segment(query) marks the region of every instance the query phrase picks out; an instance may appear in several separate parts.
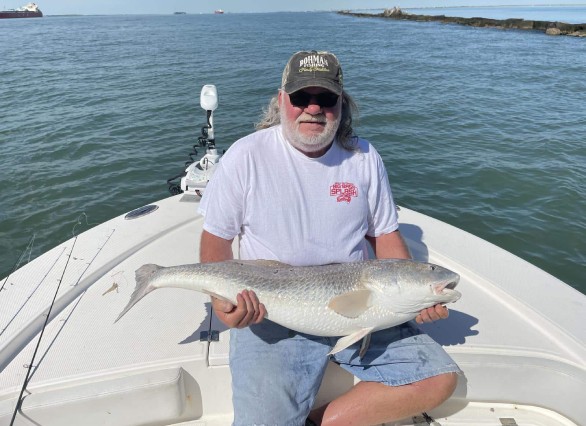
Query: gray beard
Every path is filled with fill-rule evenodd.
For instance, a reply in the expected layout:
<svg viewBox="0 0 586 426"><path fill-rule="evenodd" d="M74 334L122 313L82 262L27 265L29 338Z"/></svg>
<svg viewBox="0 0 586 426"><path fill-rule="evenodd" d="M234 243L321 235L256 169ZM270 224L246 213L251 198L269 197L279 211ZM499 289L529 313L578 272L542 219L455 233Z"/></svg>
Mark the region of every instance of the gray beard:
<svg viewBox="0 0 586 426"><path fill-rule="evenodd" d="M307 114L302 114L294 121L289 121L283 109L280 109L280 119L282 126L284 136L291 145L302 152L316 152L328 146L333 141L339 126L341 117L339 116L335 121L326 121L325 115L321 114L317 116L312 117L315 121L322 122L326 122L325 128L321 134L310 136L303 135L298 131L299 121L307 121Z"/></svg>

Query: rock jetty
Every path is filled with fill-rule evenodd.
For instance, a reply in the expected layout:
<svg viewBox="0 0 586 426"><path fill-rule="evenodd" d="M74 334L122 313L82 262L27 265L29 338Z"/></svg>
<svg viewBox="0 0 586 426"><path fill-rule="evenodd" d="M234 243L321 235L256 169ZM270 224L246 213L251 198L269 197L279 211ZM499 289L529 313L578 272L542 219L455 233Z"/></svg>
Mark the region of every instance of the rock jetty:
<svg viewBox="0 0 586 426"><path fill-rule="evenodd" d="M543 32L549 35L565 35L579 37L586 37L586 24L572 24L554 21L539 21L519 19L509 19L501 20L477 17L469 18L453 17L442 15L420 15L403 12L398 6L391 9L386 9L381 13L377 14L361 13L355 13L348 10L339 11L338 14L349 15L359 17L374 17L429 22L434 21L478 27L482 27L506 29L531 30Z"/></svg>

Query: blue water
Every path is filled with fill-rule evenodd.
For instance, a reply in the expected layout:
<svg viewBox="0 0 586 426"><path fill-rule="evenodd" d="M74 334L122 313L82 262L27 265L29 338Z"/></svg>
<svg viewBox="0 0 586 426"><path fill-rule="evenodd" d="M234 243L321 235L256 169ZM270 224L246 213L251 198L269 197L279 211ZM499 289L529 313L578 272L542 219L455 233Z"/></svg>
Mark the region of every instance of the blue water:
<svg viewBox="0 0 586 426"><path fill-rule="evenodd" d="M553 37L530 31L509 31L379 19L361 19L329 13L252 14L141 16L84 16L0 21L0 253L0 277L8 273L31 237L36 234L32 257L68 238L80 212L86 212L92 225L166 196L166 179L180 172L205 118L198 104L202 84L217 84L221 104L215 115L217 143L226 149L234 140L252 131L260 112L279 85L282 68L292 52L302 49L326 49L336 52L344 66L346 87L361 106L357 132L374 143L385 161L398 203L455 225L511 251L586 293L585 273L586 257L586 145L586 109L583 102L586 91L586 39L567 37Z"/></svg>

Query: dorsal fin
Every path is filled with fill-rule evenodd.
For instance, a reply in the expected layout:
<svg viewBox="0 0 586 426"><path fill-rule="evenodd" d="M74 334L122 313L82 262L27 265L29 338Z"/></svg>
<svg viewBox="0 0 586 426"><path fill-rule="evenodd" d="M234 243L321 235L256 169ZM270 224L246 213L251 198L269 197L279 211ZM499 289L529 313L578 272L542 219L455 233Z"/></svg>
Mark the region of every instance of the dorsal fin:
<svg viewBox="0 0 586 426"><path fill-rule="evenodd" d="M270 267L277 268L288 268L292 266L276 260L258 259L260 260L234 260L231 262L254 266Z"/></svg>

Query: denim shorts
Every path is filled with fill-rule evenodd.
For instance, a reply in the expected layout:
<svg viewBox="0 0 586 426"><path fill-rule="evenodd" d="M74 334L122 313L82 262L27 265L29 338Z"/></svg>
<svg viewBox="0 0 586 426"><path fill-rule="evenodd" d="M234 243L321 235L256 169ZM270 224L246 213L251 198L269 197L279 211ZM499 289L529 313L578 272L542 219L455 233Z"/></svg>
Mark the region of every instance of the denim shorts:
<svg viewBox="0 0 586 426"><path fill-rule="evenodd" d="M267 425L302 426L313 405L328 362L333 361L361 380L383 383L390 386L404 385L445 373L460 372L459 368L441 346L411 323L407 323L372 334L369 348L362 358L358 357L361 341L332 356L327 355L337 341L337 337L318 337L295 332L265 319L262 323L242 329L231 329L230 358L234 412L234 426Z"/></svg>

